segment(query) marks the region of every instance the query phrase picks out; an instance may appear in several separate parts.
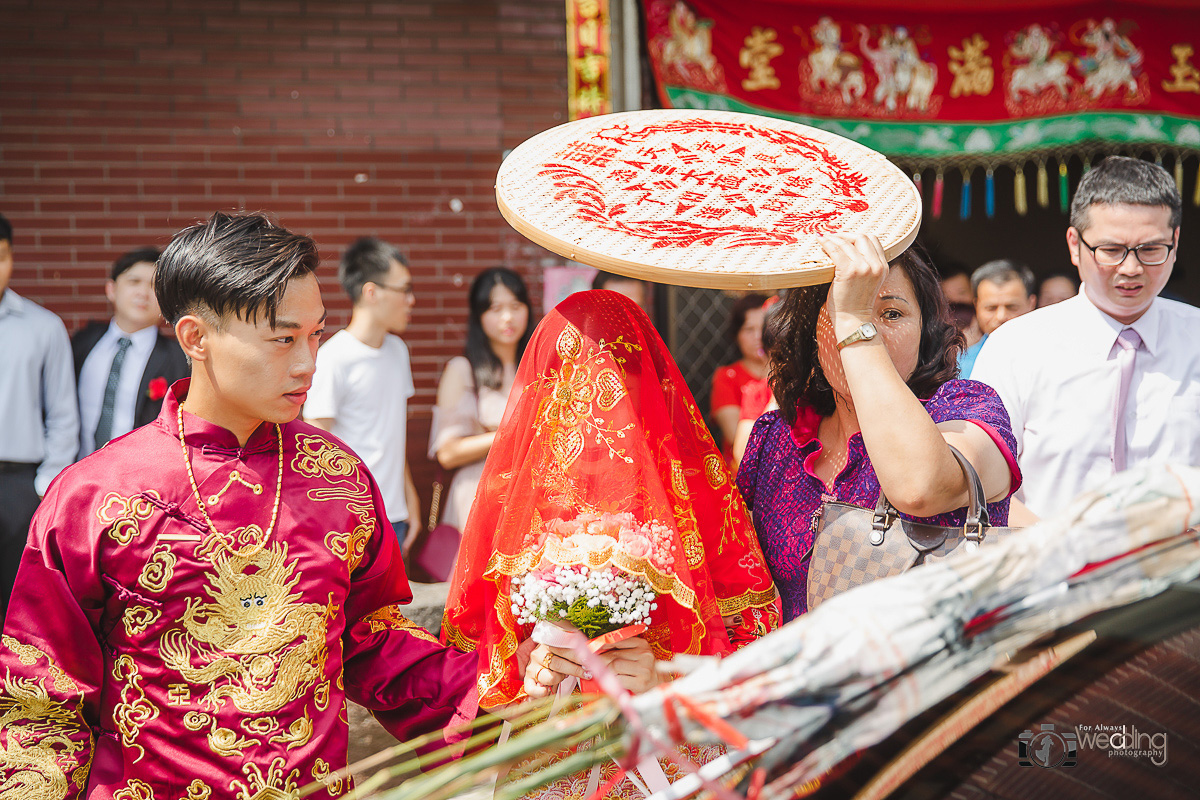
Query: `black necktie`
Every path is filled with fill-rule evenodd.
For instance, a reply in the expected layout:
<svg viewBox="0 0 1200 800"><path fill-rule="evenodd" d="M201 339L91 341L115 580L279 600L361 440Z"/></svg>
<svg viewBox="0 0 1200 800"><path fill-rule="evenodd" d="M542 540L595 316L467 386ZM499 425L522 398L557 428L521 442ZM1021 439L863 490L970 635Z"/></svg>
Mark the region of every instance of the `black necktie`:
<svg viewBox="0 0 1200 800"><path fill-rule="evenodd" d="M118 350L113 359L107 380L100 414L94 436L94 443L97 450L107 443L112 436L112 428L115 400L123 363L128 349L131 345L131 339L122 336L118 341Z"/></svg>

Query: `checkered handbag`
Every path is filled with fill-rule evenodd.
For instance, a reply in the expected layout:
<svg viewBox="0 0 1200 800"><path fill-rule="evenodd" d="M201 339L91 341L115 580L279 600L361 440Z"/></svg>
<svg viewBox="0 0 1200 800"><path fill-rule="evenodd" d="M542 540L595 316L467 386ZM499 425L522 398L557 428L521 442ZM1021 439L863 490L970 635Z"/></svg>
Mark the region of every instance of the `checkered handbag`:
<svg viewBox="0 0 1200 800"><path fill-rule="evenodd" d="M1016 529L990 526L982 484L976 471L958 450L951 448L970 484L967 519L963 527L944 527L903 520L882 493L874 510L836 501L826 501L821 509L809 567L807 587L808 607L810 611L828 598L869 581L898 574L928 561L943 558L960 548L973 549L981 544L994 541Z"/></svg>

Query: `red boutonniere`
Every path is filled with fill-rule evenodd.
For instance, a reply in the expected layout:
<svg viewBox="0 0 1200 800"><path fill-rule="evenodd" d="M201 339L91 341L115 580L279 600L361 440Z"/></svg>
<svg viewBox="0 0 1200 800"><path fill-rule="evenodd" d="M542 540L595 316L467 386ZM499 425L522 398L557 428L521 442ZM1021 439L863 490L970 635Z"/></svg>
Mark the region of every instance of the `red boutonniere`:
<svg viewBox="0 0 1200 800"><path fill-rule="evenodd" d="M148 396L151 401L157 401L162 399L166 395L168 388L168 384L164 376L154 377L149 383L148 388Z"/></svg>

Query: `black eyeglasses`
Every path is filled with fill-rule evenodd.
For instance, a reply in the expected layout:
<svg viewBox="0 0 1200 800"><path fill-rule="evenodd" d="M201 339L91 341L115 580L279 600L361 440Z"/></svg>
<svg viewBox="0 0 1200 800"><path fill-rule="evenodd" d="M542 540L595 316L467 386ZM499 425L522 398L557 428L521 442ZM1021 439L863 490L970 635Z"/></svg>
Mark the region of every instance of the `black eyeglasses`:
<svg viewBox="0 0 1200 800"><path fill-rule="evenodd" d="M395 287L384 284L376 283L375 285L379 288L400 293L411 296L415 294L411 283L401 287Z"/></svg>
<svg viewBox="0 0 1200 800"><path fill-rule="evenodd" d="M1174 244L1146 243L1131 247L1119 244L1104 244L1096 246L1091 246L1079 236L1079 241L1092 252L1093 256L1097 263L1106 266L1120 266L1131 251L1143 266L1154 266L1163 265L1168 259Z"/></svg>

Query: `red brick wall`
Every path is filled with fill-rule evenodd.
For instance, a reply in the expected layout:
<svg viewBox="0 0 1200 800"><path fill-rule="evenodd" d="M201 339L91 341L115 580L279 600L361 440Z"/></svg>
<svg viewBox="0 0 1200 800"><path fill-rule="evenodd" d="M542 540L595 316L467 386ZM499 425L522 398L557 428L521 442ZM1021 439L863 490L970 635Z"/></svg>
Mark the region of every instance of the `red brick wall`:
<svg viewBox="0 0 1200 800"><path fill-rule="evenodd" d="M217 210L261 210L317 240L323 256L322 281L333 330L345 324L350 309L336 280L336 260L349 241L368 233L391 240L409 254L418 295L413 323L405 337L412 351L417 392L410 421L410 460L426 497L431 472L424 453L437 379L446 360L460 351L465 325L465 289L479 269L501 263L522 272L540 297L540 267L558 260L520 237L500 217L494 201L494 177L504 150L566 119L565 4L560 0L396 0L390 3L329 0L66 0L0 0L0 209L15 226L13 289L62 315L70 329L107 314L102 285L109 265L120 252L146 244L165 245L172 233Z"/></svg>

